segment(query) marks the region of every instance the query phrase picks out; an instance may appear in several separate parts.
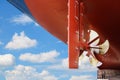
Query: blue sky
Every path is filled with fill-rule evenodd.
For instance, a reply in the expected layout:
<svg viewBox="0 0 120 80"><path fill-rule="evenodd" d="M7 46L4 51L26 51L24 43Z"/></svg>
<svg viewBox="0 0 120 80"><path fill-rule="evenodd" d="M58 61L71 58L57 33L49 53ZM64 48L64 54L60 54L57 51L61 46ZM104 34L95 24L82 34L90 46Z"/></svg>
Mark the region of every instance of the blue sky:
<svg viewBox="0 0 120 80"><path fill-rule="evenodd" d="M56 38L43 29L43 28L28 17L22 13L20 11L10 4L5 0L0 0L0 80L96 80L96 68L95 68L89 64L88 59L89 58L85 58L81 64L80 68L78 69L73 69L75 70L68 69L68 52L67 45L60 41Z"/></svg>

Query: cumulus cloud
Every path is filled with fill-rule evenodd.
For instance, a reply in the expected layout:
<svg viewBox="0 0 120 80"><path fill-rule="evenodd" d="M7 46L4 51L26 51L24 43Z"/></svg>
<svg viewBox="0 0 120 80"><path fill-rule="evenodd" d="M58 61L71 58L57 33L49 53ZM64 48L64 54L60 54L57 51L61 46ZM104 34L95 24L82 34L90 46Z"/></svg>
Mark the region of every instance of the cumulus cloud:
<svg viewBox="0 0 120 80"><path fill-rule="evenodd" d="M94 80L94 77L89 75L81 75L79 76L73 76L69 79L72 80Z"/></svg>
<svg viewBox="0 0 120 80"><path fill-rule="evenodd" d="M15 67L13 71L12 69L10 72L10 70L5 72L5 76L6 80L58 80L54 75L50 74L47 70L43 70L42 72L36 72L38 71L34 68L30 66L27 66L19 65Z"/></svg>
<svg viewBox="0 0 120 80"><path fill-rule="evenodd" d="M7 67L13 65L15 61L15 57L11 54L3 54L5 55L0 55L0 67Z"/></svg>
<svg viewBox="0 0 120 80"><path fill-rule="evenodd" d="M5 47L5 48L10 49L22 49L36 46L37 42L35 39L30 39L30 38L26 36L24 32L21 32L19 36L18 33L15 33L12 38L12 39Z"/></svg>
<svg viewBox="0 0 120 80"><path fill-rule="evenodd" d="M38 24L34 22L31 18L24 14L23 14L13 17L11 22L13 22L17 24L20 24L25 25L30 23L34 23L37 27L38 25Z"/></svg>
<svg viewBox="0 0 120 80"><path fill-rule="evenodd" d="M40 53L38 54L27 53L23 54L20 55L19 59L23 61L26 61L34 63L40 63L47 62L51 62L55 61L55 59L59 54L60 53L55 50L52 50L52 51Z"/></svg>

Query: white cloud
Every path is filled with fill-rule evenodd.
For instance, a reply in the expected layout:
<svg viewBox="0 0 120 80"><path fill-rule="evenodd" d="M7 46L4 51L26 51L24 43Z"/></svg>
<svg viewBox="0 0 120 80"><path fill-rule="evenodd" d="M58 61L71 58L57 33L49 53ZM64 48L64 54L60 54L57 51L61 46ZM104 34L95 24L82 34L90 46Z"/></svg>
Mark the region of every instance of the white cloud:
<svg viewBox="0 0 120 80"><path fill-rule="evenodd" d="M13 65L15 61L15 57L11 54L3 54L5 55L0 55L0 67L7 67Z"/></svg>
<svg viewBox="0 0 120 80"><path fill-rule="evenodd" d="M12 40L5 46L5 48L10 49L20 49L32 47L36 46L37 42L35 39L30 39L30 38L26 36L24 32L21 32L19 36L18 33L15 33L13 37L12 36Z"/></svg>
<svg viewBox="0 0 120 80"><path fill-rule="evenodd" d="M19 58L20 60L24 61L28 61L34 63L40 63L47 62L51 62L55 61L55 59L59 54L60 53L55 50L52 50L52 51L40 53L41 54L35 54L29 53L21 54Z"/></svg>
<svg viewBox="0 0 120 80"><path fill-rule="evenodd" d="M44 70L39 74L42 76L50 75L49 74L49 72L45 70Z"/></svg>
<svg viewBox="0 0 120 80"><path fill-rule="evenodd" d="M58 40L60 41L55 42L58 43L62 43L62 41Z"/></svg>
<svg viewBox="0 0 120 80"><path fill-rule="evenodd" d="M13 22L17 24L20 24L25 25L30 23L34 23L37 27L38 25L38 24L34 22L31 18L24 14L23 14L13 17L11 22Z"/></svg>
<svg viewBox="0 0 120 80"><path fill-rule="evenodd" d="M79 76L73 76L69 79L72 80L94 80L93 76L87 75L81 75Z"/></svg>
<svg viewBox="0 0 120 80"><path fill-rule="evenodd" d="M39 26L39 24L35 22L35 24L34 22L35 26Z"/></svg>
<svg viewBox="0 0 120 80"><path fill-rule="evenodd" d="M6 80L58 80L55 76L49 73L48 71L44 70L41 72L36 72L38 71L34 68L30 66L27 66L19 65L15 67L13 71L12 69L10 72L10 70L5 72L5 76Z"/></svg>

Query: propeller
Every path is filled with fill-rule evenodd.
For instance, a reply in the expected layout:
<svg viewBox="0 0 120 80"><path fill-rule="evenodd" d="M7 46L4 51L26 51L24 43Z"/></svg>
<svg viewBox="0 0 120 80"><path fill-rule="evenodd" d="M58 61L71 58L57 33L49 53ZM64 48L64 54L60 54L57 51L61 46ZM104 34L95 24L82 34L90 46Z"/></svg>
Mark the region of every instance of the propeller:
<svg viewBox="0 0 120 80"><path fill-rule="evenodd" d="M108 49L109 51L109 41L107 40L102 44L98 46L101 48L99 52L100 54L104 54L107 53Z"/></svg>
<svg viewBox="0 0 120 80"><path fill-rule="evenodd" d="M89 34L89 40L84 44L87 44L88 47L84 50L88 52L87 53L86 55L82 54L85 52L83 50L83 52L79 59L80 59L80 61L86 56L90 57L89 58L89 60L92 65L97 67L102 65L102 61L101 63L99 60L98 61L94 54L96 53L97 54L101 54L102 55L106 54L109 49L109 41L107 40L103 43L99 45L98 45L100 41L100 38L97 32L93 30L89 30L88 32L89 32L88 36Z"/></svg>

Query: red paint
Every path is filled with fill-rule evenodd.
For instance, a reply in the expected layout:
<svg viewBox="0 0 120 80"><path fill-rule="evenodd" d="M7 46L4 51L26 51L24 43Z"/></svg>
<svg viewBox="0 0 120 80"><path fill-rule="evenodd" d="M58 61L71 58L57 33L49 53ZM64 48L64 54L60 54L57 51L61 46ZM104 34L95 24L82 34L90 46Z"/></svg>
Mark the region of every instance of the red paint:
<svg viewBox="0 0 120 80"><path fill-rule="evenodd" d="M32 14L40 25L42 26L49 32L53 35L60 39L61 40L66 43L67 41L67 21L68 23L67 18L68 11L67 6L67 1L69 0L34 0L36 1L32 0L25 0L26 3Z"/></svg>
<svg viewBox="0 0 120 80"><path fill-rule="evenodd" d="M80 51L78 46L79 40L79 31L80 23L79 14L78 14L80 10L80 6L79 8L80 4L80 1L78 0L69 0L68 5L69 6L68 11L68 46L69 60L69 68L78 68L79 54L80 54L79 51Z"/></svg>

